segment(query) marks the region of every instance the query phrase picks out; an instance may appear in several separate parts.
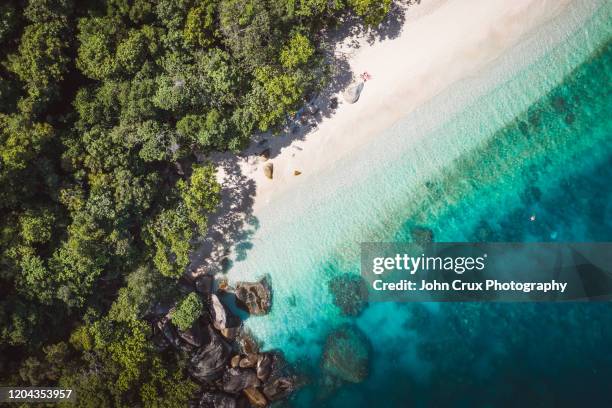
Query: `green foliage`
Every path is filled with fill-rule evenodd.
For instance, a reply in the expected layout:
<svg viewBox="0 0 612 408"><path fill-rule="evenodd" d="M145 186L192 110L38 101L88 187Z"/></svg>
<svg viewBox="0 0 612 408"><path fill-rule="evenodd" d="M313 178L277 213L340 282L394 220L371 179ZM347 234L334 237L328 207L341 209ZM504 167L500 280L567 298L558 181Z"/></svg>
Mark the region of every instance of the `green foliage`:
<svg viewBox="0 0 612 408"><path fill-rule="evenodd" d="M322 60L317 57L319 32L350 6L372 26L389 10L389 1L351 0L301 0L279 1L241 0L114 0L77 2L73 0L5 0L0 6L0 162L0 355L11 356L0 372L2 383L57 385L79 389L78 407L183 407L197 386L186 377L184 356L172 350L159 355L149 340L150 326L142 320L157 302L172 304L179 296L174 282L186 272L197 237L206 233L209 216L219 204L220 187L216 180L214 165L195 165L197 156L219 150L238 151L248 145L255 130L275 130L299 108L306 94L317 90L325 78ZM189 328L202 311L202 302L194 293L181 301L172 318L176 326Z"/></svg>
<svg viewBox="0 0 612 408"><path fill-rule="evenodd" d="M78 26L79 33L77 38L79 42L78 56L76 62L77 66L83 74L93 79L103 80L116 74L119 68L115 55L116 43L122 35L124 30L120 21L107 17L95 17L81 20Z"/></svg>
<svg viewBox="0 0 612 408"><path fill-rule="evenodd" d="M72 0L29 0L28 4L24 10L23 14L26 19L33 23L43 23L61 19L65 20L71 13L74 5Z"/></svg>
<svg viewBox="0 0 612 408"><path fill-rule="evenodd" d="M207 215L215 210L220 202L220 195L221 187L216 180L216 173L215 168L211 165L202 166L194 165L192 168L192 174L188 183L182 180L178 181L178 187L182 200L185 204L190 221L194 223L201 232L206 231L207 227Z"/></svg>
<svg viewBox="0 0 612 408"><path fill-rule="evenodd" d="M214 30L215 32L215 12L217 4L216 0L202 0L197 6L192 8L187 15L184 31L184 35L185 41L189 44L205 48L213 45L215 38Z"/></svg>
<svg viewBox="0 0 612 408"><path fill-rule="evenodd" d="M38 211L27 211L20 217L21 233L21 238L28 244L39 244L48 242L51 238L52 229L55 218L51 212L47 209L43 209Z"/></svg>
<svg viewBox="0 0 612 408"><path fill-rule="evenodd" d="M306 64L313 55L315 51L314 47L310 42L307 37L299 33L295 33L290 39L287 45L281 50L280 57L280 62L285 69L294 69L301 65Z"/></svg>
<svg viewBox="0 0 612 408"><path fill-rule="evenodd" d="M190 242L193 232L185 207L182 205L175 209L170 209L162 211L148 226L146 230L146 239L148 244L153 247L154 254L153 259L154 264L163 276L179 278L183 273L189 262L189 251L191 248Z"/></svg>
<svg viewBox="0 0 612 408"><path fill-rule="evenodd" d="M240 59L245 68L252 70L273 60L275 52L274 45L281 40L281 33L278 26L274 24L276 20L280 19L284 16L278 14L278 10L271 10L268 3L251 0L228 0L220 2L220 30L223 36L223 41L230 50L234 57Z"/></svg>
<svg viewBox="0 0 612 408"><path fill-rule="evenodd" d="M191 292L181 301L171 315L172 322L181 330L187 330L192 327L193 324L201 314L203 309L203 302L196 292Z"/></svg>
<svg viewBox="0 0 612 408"><path fill-rule="evenodd" d="M118 44L116 52L116 60L118 67L124 74L133 75L141 68L145 60L147 53L147 44L148 40L145 34L138 30L130 30L125 38Z"/></svg>
<svg viewBox="0 0 612 408"><path fill-rule="evenodd" d="M169 302L175 294L175 287L172 281L163 277L155 270L146 266L142 266L126 276L126 286L120 289L118 295L109 312L109 316L112 320L119 321L124 321L137 320L142 318L156 302L161 301Z"/></svg>
<svg viewBox="0 0 612 408"><path fill-rule="evenodd" d="M140 390L140 396L143 406L150 408L181 408L187 405L187 402L198 388L196 384L189 380L185 380L180 370L172 372L164 368L159 358L154 358L152 364L152 368L149 382L143 384Z"/></svg>
<svg viewBox="0 0 612 408"><path fill-rule="evenodd" d="M31 122L21 115L12 115L8 116L0 113L0 158L2 165L0 169L0 175L8 175L8 173L26 169L30 165L32 161L42 150L45 144L53 138L54 134L52 127L46 123Z"/></svg>
<svg viewBox="0 0 612 408"><path fill-rule="evenodd" d="M0 304L0 343L15 346L22 346L31 341L31 337L35 333L39 318L36 308L28 303L15 298L10 298L3 300Z"/></svg>
<svg viewBox="0 0 612 408"><path fill-rule="evenodd" d="M103 233L91 216L83 213L77 213L76 217L68 228L69 237L54 253L50 260L50 268L53 272L53 282L57 287L56 297L71 307L80 307L85 303L86 299L91 293L97 280L102 273L104 267L109 260L102 241Z"/></svg>
<svg viewBox="0 0 612 408"><path fill-rule="evenodd" d="M304 91L304 82L299 73L289 74L279 72L269 67L264 67L256 70L255 75L256 81L252 90L248 97L249 99L249 107L257 119L257 123L260 130L265 131L281 121L286 115L295 113L299 101Z"/></svg>
<svg viewBox="0 0 612 408"><path fill-rule="evenodd" d="M102 354L117 366L117 380L116 385L119 391L124 391L128 390L135 380L140 377L142 367L147 360L147 353L151 347L146 340L148 329L147 324L142 321L132 321L119 323L104 319L95 323L91 328L91 333L94 339L94 349Z"/></svg>
<svg viewBox="0 0 612 408"><path fill-rule="evenodd" d="M344 5L344 0L299 0L297 1L289 1L290 6L298 2L296 12L295 10L296 15L316 18L317 17L331 17L337 12L343 9Z"/></svg>
<svg viewBox="0 0 612 408"><path fill-rule="evenodd" d="M380 24L389 11L391 4L391 0L347 0L349 5L364 21L368 26L373 27Z"/></svg>
<svg viewBox="0 0 612 408"><path fill-rule="evenodd" d="M17 287L26 297L37 300L42 304L50 305L55 296L55 288L53 282L50 278L51 274L42 258L35 254L29 247L22 255L20 259L19 265L21 272L17 281Z"/></svg>
<svg viewBox="0 0 612 408"><path fill-rule="evenodd" d="M186 406L188 400L197 387L194 383L185 377L182 365L172 361L165 361L155 354L152 345L147 339L149 328L147 323L137 320L116 321L111 318L104 318L80 327L73 334L71 342L76 351L87 350L78 366L71 366L70 362L65 362L69 369L64 369L60 383L64 386L79 389L78 407L125 407L140 406L179 407Z"/></svg>
<svg viewBox="0 0 612 408"><path fill-rule="evenodd" d="M59 92L58 83L63 79L69 60L66 54L66 26L63 21L53 20L42 23L33 24L26 27L17 52L9 57L9 69L13 72L25 83L25 87L30 96L35 99L40 100L44 103L48 103L52 98L57 97Z"/></svg>
<svg viewBox="0 0 612 408"><path fill-rule="evenodd" d="M199 147L207 150L215 148L220 149L218 148L226 143L224 139L227 135L229 127L226 119L224 119L217 109L212 109L205 115L185 115L177 124L177 131L186 138L195 141Z"/></svg>

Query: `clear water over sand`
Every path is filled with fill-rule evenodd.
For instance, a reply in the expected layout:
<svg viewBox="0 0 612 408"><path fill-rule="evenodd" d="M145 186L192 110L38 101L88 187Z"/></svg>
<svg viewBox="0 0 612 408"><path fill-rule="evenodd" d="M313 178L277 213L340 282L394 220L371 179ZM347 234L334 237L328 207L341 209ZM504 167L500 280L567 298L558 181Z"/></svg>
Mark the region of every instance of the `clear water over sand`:
<svg viewBox="0 0 612 408"><path fill-rule="evenodd" d="M248 319L246 325L269 348L279 348L311 377L311 384L294 401L301 406L400 406L407 403L470 406L487 404L504 405L517 391L546 406L555 404L560 395L567 394L571 376L596 390L602 380L612 374L612 365L607 348L612 338L612 308L607 305L372 304L356 320L341 316L328 290L328 282L335 275L359 272L359 241L409 241L412 226L424 226L433 230L437 241L610 241L612 237L612 132L610 85L612 77L611 6L604 5L595 11L584 2L498 61L479 78L460 83L384 133L374 144L335 164L330 172L291 191L259 215L259 227L245 251L229 270L230 280L250 279L269 274L274 292L274 308L268 316ZM373 347L370 377L361 385L322 384L318 361L327 333L349 319L364 331ZM419 143L406 143L406 133L420 133ZM485 382L492 391L483 394L480 385Z"/></svg>

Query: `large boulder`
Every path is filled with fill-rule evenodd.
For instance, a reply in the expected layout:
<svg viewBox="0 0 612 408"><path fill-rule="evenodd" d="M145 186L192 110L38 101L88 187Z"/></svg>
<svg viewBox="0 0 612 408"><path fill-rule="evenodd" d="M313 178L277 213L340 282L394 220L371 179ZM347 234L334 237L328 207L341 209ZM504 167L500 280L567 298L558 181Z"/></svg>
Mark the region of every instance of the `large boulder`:
<svg viewBox="0 0 612 408"><path fill-rule="evenodd" d="M193 377L201 381L208 382L221 377L230 358L231 347L211 326L207 326L207 331L208 337L206 345L197 350L191 357L189 371Z"/></svg>
<svg viewBox="0 0 612 408"><path fill-rule="evenodd" d="M233 315L229 309L221 302L220 298L216 294L212 294L210 300L209 308L213 321L213 325L218 331L224 332L229 329L233 329L237 328L240 324L239 318Z"/></svg>
<svg viewBox="0 0 612 408"><path fill-rule="evenodd" d="M258 359L258 355L254 354L248 354L248 355L241 359L239 363L239 367L244 368L252 368L256 366Z"/></svg>
<svg viewBox="0 0 612 408"><path fill-rule="evenodd" d="M359 98L364 86L364 82L359 82L361 83L354 84L348 87L343 94L343 98L347 103L352 104L358 101Z"/></svg>
<svg viewBox="0 0 612 408"><path fill-rule="evenodd" d="M344 315L351 316L356 316L360 314L367 305L368 295L367 286L365 281L360 275L352 274L342 274L331 279L328 284L329 289L333 297L334 304L341 310Z"/></svg>
<svg viewBox="0 0 612 408"><path fill-rule="evenodd" d="M198 321L196 321L193 326L189 329L184 331L178 330L178 334L181 339L190 345L195 347L199 347L203 345L204 338L201 327Z"/></svg>
<svg viewBox="0 0 612 408"><path fill-rule="evenodd" d="M227 325L229 318L229 312L221 302L218 296L214 294L211 295L210 309L211 315L213 319L213 324L216 329L220 330L227 327Z"/></svg>
<svg viewBox="0 0 612 408"><path fill-rule="evenodd" d="M250 369L230 368L223 374L223 391L234 394L239 393L247 388L260 386L260 382L254 370Z"/></svg>
<svg viewBox="0 0 612 408"><path fill-rule="evenodd" d="M255 339L252 335L248 330L241 330L240 334L236 339L236 341L242 354L255 354L259 353L259 345Z"/></svg>
<svg viewBox="0 0 612 408"><path fill-rule="evenodd" d="M363 333L354 325L346 324L333 331L328 335L325 346L322 363L323 370L328 374L348 382L357 383L361 382L367 377L369 369L369 361L371 345Z"/></svg>
<svg viewBox="0 0 612 408"><path fill-rule="evenodd" d="M293 378L285 377L279 377L270 380L265 384L263 388L263 392L266 397L269 401L275 401L286 397L292 393L295 389L295 382Z"/></svg>
<svg viewBox="0 0 612 408"><path fill-rule="evenodd" d="M257 376L260 380L265 381L268 379L272 371L272 367L273 359L270 354L263 353L258 356L256 364L256 370Z"/></svg>
<svg viewBox="0 0 612 408"><path fill-rule="evenodd" d="M253 387L249 387L242 392L246 395L252 407L259 408L265 408L267 405L267 401L265 397L257 388Z"/></svg>
<svg viewBox="0 0 612 408"><path fill-rule="evenodd" d="M245 282L240 282L236 284L235 291L237 307L238 306L253 315L263 315L268 313L271 307L271 291L268 284L267 279L263 278L261 281L253 283Z"/></svg>
<svg viewBox="0 0 612 408"><path fill-rule="evenodd" d="M274 178L273 177L274 167L272 162L267 162L263 167L263 172L266 177L270 179Z"/></svg>

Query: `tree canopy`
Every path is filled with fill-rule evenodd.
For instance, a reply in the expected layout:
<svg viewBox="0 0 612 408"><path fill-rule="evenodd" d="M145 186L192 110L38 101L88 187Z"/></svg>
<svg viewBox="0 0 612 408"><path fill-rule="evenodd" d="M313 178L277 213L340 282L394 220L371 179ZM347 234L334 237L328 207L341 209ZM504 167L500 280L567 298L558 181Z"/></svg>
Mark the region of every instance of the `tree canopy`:
<svg viewBox="0 0 612 408"><path fill-rule="evenodd" d="M73 385L80 390L79 406L184 406L196 387L185 372L185 355L157 352L151 341L151 326L143 317L160 300L177 306L171 320L181 329L189 328L202 311L201 299L172 290L186 270L198 236L204 234L221 198L214 165L196 159L213 151L238 152L250 143L252 133L278 129L304 102L304 98L321 87L325 74L320 37L321 30L336 23L344 13L355 12L368 25L377 25L389 9L390 0L102 0L4 0L0 6L0 315L0 373L3 384Z"/></svg>

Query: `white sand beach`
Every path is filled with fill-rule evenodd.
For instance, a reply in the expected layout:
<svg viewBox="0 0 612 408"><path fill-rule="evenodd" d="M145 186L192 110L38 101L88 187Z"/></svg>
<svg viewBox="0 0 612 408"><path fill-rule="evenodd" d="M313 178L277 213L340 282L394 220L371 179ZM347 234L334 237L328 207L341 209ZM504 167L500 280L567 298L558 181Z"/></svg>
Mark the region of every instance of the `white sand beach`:
<svg viewBox="0 0 612 408"><path fill-rule="evenodd" d="M549 22L569 8L570 0L425 0L404 8L393 35L373 36L366 33L345 36L329 50L331 60L342 61L342 66L337 75L343 77L336 91L324 90L315 102L321 111L293 133L288 132L275 136L261 134L241 156L226 153L214 154L210 159L217 164L218 178L222 185L222 206L211 218L207 236L202 238L200 248L192 254L191 274L214 273L220 271L220 262L235 251L234 245L244 240L253 233L260 216L283 197L301 192L300 186L311 186L313 181L326 180L336 162L352 157L352 153L371 146L384 131L463 80L470 83L470 95L465 95L466 103L494 86L496 81L480 84L483 72L493 66L492 62L529 43L529 48L543 49L542 38L553 43L549 36L535 34ZM341 95L351 81L359 81L362 73L367 71L370 75L356 104L346 103ZM427 132L420 129L402 136L408 139L402 145L417 143ZM445 107L444 115L461 110L465 103L454 103ZM274 163L273 179L266 178L263 168L266 163ZM518 68L530 59L513 58L512 63ZM337 109L329 110L329 100L335 96L338 101ZM268 148L271 157L265 162L259 155Z"/></svg>
<svg viewBox="0 0 612 408"><path fill-rule="evenodd" d="M271 150L280 152L269 159L274 164L274 176L272 180L265 177L262 170L263 162L252 157L244 159L240 164L243 173L256 182L256 192L253 206L254 212L272 202L276 196L290 189L297 184L324 171L330 164L371 140L399 119L455 82L474 75L506 50L512 47L535 28L558 15L570 0L451 0L445 1L425 0L407 8L402 31L398 37L369 44L362 38L358 38L359 46L347 59L355 79L366 70L373 78L366 82L360 98L355 104L347 104L338 93L339 106L331 117L323 119L316 129L307 133L302 140L295 140L286 147L288 135L272 136L269 145ZM336 53L351 52L348 44L356 38L350 38L337 46ZM262 148L253 147L249 152L254 153L261 152ZM295 170L302 173L298 176L293 175Z"/></svg>

